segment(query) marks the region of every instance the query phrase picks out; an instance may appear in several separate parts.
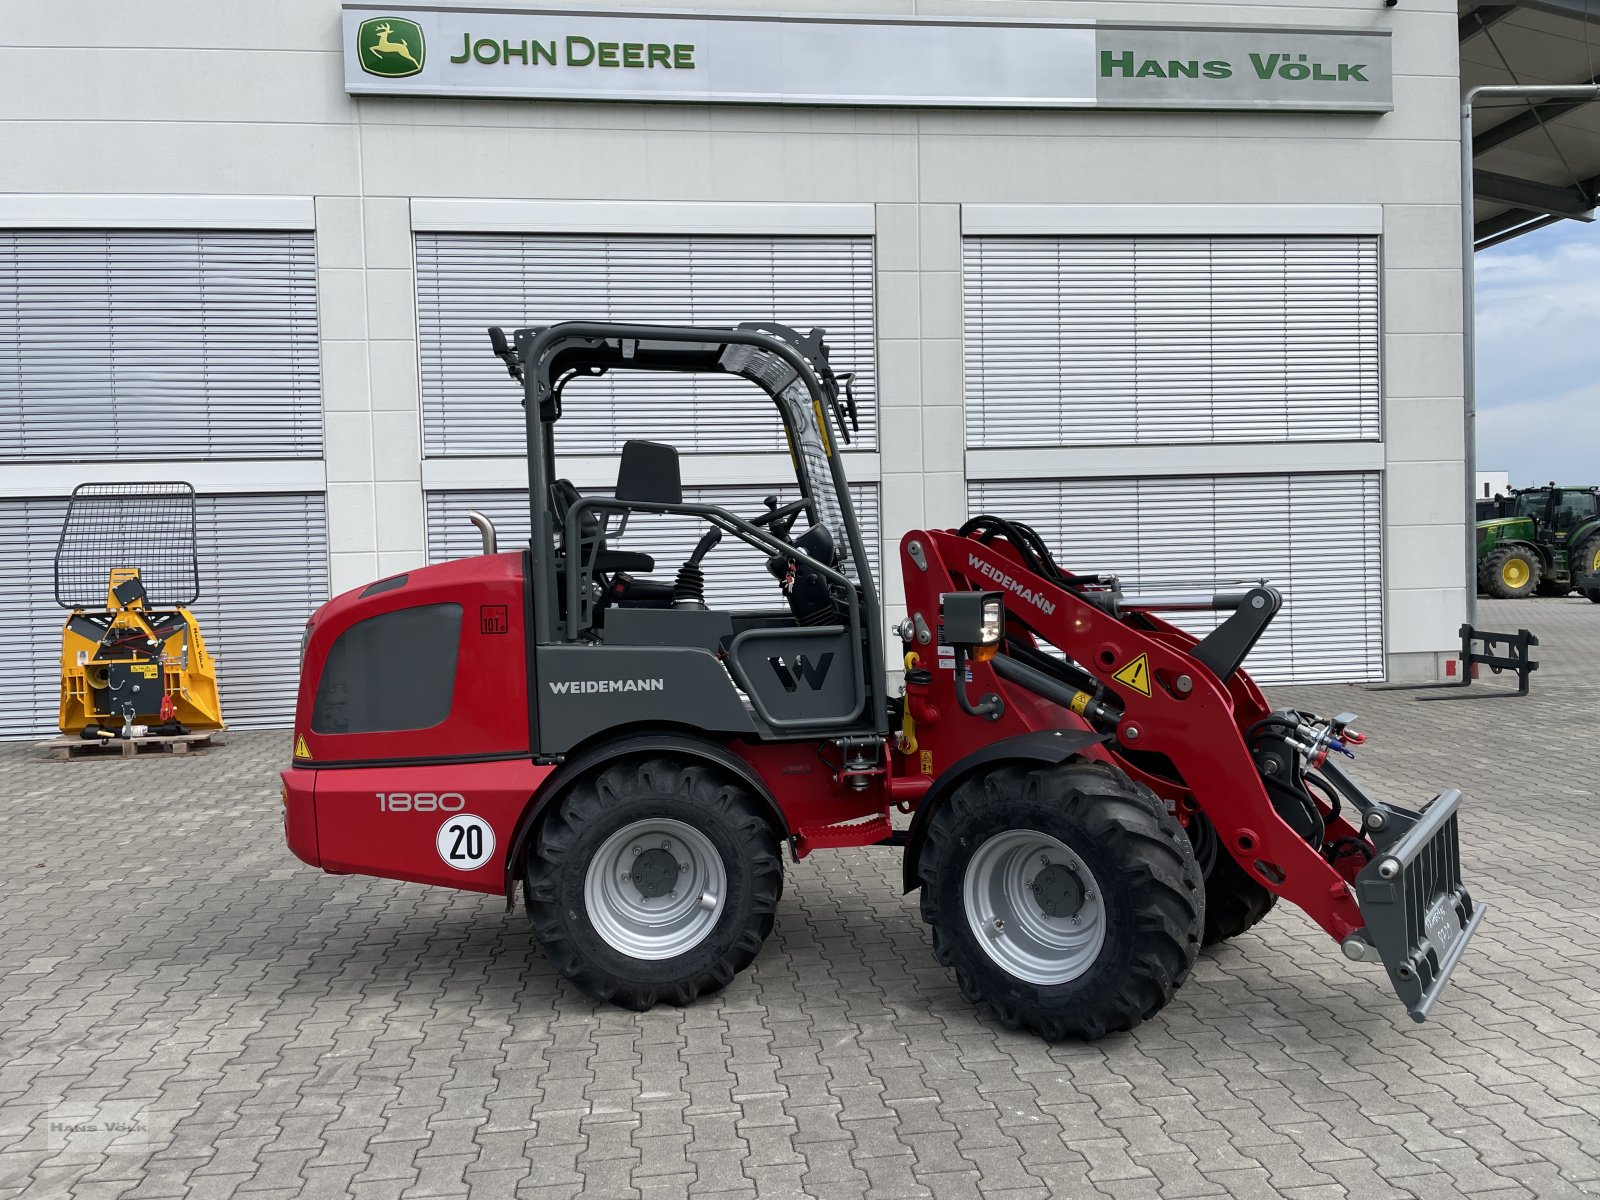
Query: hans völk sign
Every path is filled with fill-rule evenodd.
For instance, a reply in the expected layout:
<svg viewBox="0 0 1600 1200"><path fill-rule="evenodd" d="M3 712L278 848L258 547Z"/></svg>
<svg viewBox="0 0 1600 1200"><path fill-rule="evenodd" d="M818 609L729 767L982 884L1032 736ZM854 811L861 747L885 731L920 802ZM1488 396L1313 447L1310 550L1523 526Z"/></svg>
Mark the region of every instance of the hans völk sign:
<svg viewBox="0 0 1600 1200"><path fill-rule="evenodd" d="M1086 22L964 21L920 19L449 8L361 3L343 7L345 89L353 94L920 107L1081 107L1187 109L1271 109L1382 112L1392 108L1390 40L1387 31L1241 27L1171 28Z"/></svg>

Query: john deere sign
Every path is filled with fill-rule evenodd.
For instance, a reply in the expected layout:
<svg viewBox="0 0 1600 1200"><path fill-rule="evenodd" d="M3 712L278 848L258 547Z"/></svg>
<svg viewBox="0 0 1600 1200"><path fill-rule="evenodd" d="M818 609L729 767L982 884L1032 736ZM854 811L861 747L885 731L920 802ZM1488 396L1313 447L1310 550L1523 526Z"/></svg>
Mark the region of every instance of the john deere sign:
<svg viewBox="0 0 1600 1200"><path fill-rule="evenodd" d="M419 74L423 69L426 55L425 40L420 26L415 22L399 18L378 18L361 22L357 29L355 47L360 67L367 74L384 78L403 78Z"/></svg>
<svg viewBox="0 0 1600 1200"><path fill-rule="evenodd" d="M950 21L939 19L464 8L346 4L344 10L346 91L357 94L876 106L1270 109L1381 112L1392 109L1390 39L1387 30L1237 27L1163 27L1078 21Z"/></svg>

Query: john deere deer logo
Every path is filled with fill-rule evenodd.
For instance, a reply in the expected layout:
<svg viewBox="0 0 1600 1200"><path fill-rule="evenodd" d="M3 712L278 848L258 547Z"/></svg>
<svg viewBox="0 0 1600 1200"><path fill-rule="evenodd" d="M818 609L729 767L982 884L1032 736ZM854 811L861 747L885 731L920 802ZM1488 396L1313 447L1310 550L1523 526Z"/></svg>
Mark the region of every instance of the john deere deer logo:
<svg viewBox="0 0 1600 1200"><path fill-rule="evenodd" d="M421 28L414 22L398 18L382 17L361 22L357 34L358 54L361 67L366 72L379 77L400 78L415 75L422 70L425 59L425 45Z"/></svg>

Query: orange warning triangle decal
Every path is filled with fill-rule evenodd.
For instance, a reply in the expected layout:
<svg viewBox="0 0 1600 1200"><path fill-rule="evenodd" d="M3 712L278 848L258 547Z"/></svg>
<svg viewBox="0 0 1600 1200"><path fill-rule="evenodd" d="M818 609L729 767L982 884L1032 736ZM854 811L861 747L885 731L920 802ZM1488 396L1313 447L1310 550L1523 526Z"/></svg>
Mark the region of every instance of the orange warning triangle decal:
<svg viewBox="0 0 1600 1200"><path fill-rule="evenodd" d="M1114 680L1124 684L1148 698L1152 695L1150 671L1146 654L1141 654L1113 675Z"/></svg>
<svg viewBox="0 0 1600 1200"><path fill-rule="evenodd" d="M311 760L312 757L302 734L297 734L295 740L293 752L293 757L297 759Z"/></svg>

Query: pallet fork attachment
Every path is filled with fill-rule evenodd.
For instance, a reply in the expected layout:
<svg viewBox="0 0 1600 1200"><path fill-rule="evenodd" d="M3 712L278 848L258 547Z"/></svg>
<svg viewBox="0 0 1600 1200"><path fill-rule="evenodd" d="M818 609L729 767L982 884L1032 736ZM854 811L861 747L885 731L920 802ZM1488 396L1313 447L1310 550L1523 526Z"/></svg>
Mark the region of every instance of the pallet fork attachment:
<svg viewBox="0 0 1600 1200"><path fill-rule="evenodd" d="M1397 994L1415 1021L1424 1022L1486 913L1486 906L1474 902L1460 879L1457 811L1462 793L1452 788L1438 796L1419 813L1403 815L1412 824L1387 845L1385 836L1376 838L1381 855L1362 869L1356 880L1357 898L1367 922L1364 933L1385 966ZM1402 816L1401 810L1390 808L1391 819Z"/></svg>

